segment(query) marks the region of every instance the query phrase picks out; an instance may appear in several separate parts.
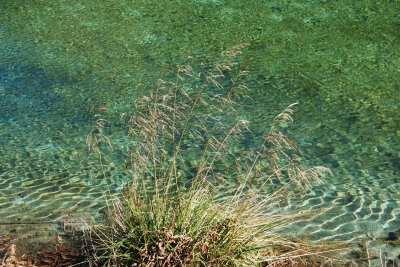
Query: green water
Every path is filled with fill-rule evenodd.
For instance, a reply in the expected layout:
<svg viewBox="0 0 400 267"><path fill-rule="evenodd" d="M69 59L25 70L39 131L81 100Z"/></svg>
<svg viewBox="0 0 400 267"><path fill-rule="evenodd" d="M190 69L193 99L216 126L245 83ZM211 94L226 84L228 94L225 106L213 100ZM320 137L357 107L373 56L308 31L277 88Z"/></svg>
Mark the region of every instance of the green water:
<svg viewBox="0 0 400 267"><path fill-rule="evenodd" d="M319 238L351 240L367 236L383 236L400 228L400 197L398 184L400 165L399 121L400 107L400 2L396 0L378 1L243 1L237 0L161 1L43 1L0 1L0 205L1 223L19 221L44 221L57 222L67 214L98 216L98 212L104 205L102 194L106 188L102 173L86 156L85 137L93 127L93 114L106 107L107 133L112 139L115 150L104 158L107 176L112 177L111 190L122 188L125 180L123 156L126 127L117 120L122 113L128 111L137 95L148 90L157 80L162 69L184 63L211 65L225 49L244 42L251 44L243 53L242 58L250 60L248 84L255 102L244 108L245 114L259 132L267 131L273 117L291 103L298 102L293 123L286 132L298 141L309 164L329 166L334 174L302 199L295 199L289 206L301 205L305 208L324 208L324 213L298 224L292 230Z"/></svg>

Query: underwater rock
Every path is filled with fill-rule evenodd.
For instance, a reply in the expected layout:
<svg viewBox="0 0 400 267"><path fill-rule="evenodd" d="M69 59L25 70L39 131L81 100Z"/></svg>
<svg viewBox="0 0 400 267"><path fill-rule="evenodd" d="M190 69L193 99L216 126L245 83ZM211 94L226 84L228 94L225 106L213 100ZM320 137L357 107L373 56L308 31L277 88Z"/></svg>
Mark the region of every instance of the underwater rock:
<svg viewBox="0 0 400 267"><path fill-rule="evenodd" d="M394 241L398 239L397 234L394 232L389 232L387 237L386 240L389 241Z"/></svg>

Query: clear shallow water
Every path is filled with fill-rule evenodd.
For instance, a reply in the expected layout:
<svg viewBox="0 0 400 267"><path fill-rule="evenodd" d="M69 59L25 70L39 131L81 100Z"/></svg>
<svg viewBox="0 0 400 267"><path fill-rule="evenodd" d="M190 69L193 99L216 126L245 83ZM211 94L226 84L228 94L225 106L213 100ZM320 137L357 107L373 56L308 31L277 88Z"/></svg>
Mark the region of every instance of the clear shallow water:
<svg viewBox="0 0 400 267"><path fill-rule="evenodd" d="M120 113L128 111L135 97L155 83L163 67L187 62L189 55L193 65L212 64L222 51L239 43L247 42L251 45L244 53L243 58L251 57L249 85L255 103L244 108L246 115L262 133L267 130L272 117L292 103L299 101L293 123L287 130L299 143L309 164L329 166L334 175L304 198L293 200L289 206L301 205L305 208L320 208L325 211L294 226L292 230L319 238L353 240L373 235L379 238L399 228L400 197L398 190L400 159L399 128L400 6L399 1L318 1L96 1L40 1L29 3L14 1L8 3L0 3L0 177L0 213L3 221L59 221L66 213L98 215L98 210L104 206L102 194L107 188L101 172L92 164L85 151L85 139L93 124L93 114L107 107L107 134L113 139L115 151L104 158L108 177L113 189L121 188L124 182L123 150L125 129L118 121Z"/></svg>

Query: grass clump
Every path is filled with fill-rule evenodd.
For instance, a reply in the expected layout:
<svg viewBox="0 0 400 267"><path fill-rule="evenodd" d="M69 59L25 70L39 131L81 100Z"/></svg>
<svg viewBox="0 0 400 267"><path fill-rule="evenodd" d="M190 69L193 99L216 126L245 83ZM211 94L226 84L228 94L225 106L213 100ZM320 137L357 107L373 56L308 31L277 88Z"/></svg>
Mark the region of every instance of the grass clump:
<svg viewBox="0 0 400 267"><path fill-rule="evenodd" d="M321 167L306 167L300 163L300 152L295 142L280 132L280 123L291 120L292 105L276 116L268 132L261 133L251 130L251 123L240 116L240 103L248 103L252 100L247 95L248 88L244 82L248 74L243 65L233 61L247 44L241 44L221 54L221 58L210 70L203 65L199 71L187 65L178 66L173 81L168 71L162 74L159 81L148 95L143 95L136 100L133 111L122 115L128 126L129 136L127 147L128 161L124 164L128 174L128 181L122 196L117 199L109 199L109 224L101 226L93 226L89 232L95 254L91 262L104 266L258 266L275 259L275 250L286 251L285 258L303 253L278 234L278 228L298 215L283 216L278 207L287 199L288 193L294 193L307 189L313 181L320 182L320 178L328 169ZM88 146L93 149L100 139L110 142L103 131L93 131L88 138Z"/></svg>

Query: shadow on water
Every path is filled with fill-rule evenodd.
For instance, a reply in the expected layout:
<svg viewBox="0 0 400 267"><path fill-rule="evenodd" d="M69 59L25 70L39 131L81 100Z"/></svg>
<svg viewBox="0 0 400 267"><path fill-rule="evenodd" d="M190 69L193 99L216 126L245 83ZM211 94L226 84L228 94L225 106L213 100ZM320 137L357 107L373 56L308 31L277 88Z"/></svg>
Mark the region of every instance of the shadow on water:
<svg viewBox="0 0 400 267"><path fill-rule="evenodd" d="M85 123L89 123L89 108L85 103L81 103L83 107L75 106L80 103L74 103L70 109L66 109L67 104L72 104L67 98L63 92L64 88L70 86L78 81L72 81L63 73L58 73L35 66L29 65L25 63L4 64L0 69L0 106L2 110L0 117L4 122L13 123L17 123L23 125L28 124L34 121L44 120L50 123L50 120L60 120L60 118L66 118L66 113L71 110L80 111L75 114L67 114L72 123L77 120ZM86 108L86 112L81 112L85 110Z"/></svg>

